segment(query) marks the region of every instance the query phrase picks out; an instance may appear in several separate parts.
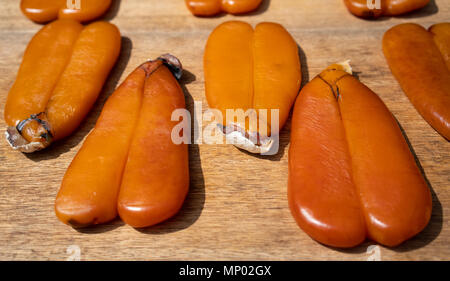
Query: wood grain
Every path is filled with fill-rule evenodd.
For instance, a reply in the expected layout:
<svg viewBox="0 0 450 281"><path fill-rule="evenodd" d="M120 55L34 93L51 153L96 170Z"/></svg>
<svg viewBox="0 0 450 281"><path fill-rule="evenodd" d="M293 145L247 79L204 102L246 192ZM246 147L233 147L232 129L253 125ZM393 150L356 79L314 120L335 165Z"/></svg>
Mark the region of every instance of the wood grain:
<svg viewBox="0 0 450 281"><path fill-rule="evenodd" d="M316 243L298 228L288 209L287 200L287 152L289 144L289 124L282 130L280 151L276 156L266 157L253 156L227 145L190 145L191 189L182 211L175 217L160 225L139 231L125 225L119 219L109 224L78 231L60 223L54 214L53 205L64 172L94 124L106 99L130 71L145 60L169 52L179 57L188 73L182 80L188 106L192 112L194 101L202 101L206 111L202 65L203 48L209 34L219 23L229 20L244 20L254 24L263 21L273 21L283 24L295 38L301 49L305 80L312 78L330 63L349 59L362 82L378 93L401 124L432 188L434 208L430 224L421 234L395 249L381 248L381 260L450 260L450 145L423 120L410 103L389 71L381 50L381 39L384 32L395 24L412 21L426 26L448 20L450 15L450 2L446 0L435 0L423 10L406 16L369 21L358 19L348 13L341 1L331 0L265 0L265 4L258 11L246 16L223 15L213 18L196 18L189 13L181 0L150 1L132 0L115 0L113 9L105 17L120 27L123 37L123 48L121 56L92 112L75 134L44 151L29 155L12 151L2 136L0 143L0 260L64 260L69 258L68 247L72 245L80 246L82 260L171 260L175 259L208 260L366 260L369 256L367 249L371 242L350 250L336 250ZM2 116L8 91L14 80L27 42L41 26L31 22L21 14L18 1L0 0L0 115ZM0 134L4 135L5 123L1 117Z"/></svg>

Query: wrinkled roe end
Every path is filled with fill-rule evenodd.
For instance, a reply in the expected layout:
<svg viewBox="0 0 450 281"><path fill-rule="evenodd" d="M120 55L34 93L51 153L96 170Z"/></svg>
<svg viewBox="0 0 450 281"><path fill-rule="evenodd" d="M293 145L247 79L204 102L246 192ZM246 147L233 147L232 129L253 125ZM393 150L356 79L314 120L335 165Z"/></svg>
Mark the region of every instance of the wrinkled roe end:
<svg viewBox="0 0 450 281"><path fill-rule="evenodd" d="M10 145L14 150L18 150L24 153L30 153L41 150L45 148L44 144L40 142L29 142L24 138L22 136L19 132L14 126L9 126L6 131L5 134L6 139Z"/></svg>
<svg viewBox="0 0 450 281"><path fill-rule="evenodd" d="M17 126L12 126L8 127L5 133L6 139L13 149L18 150L25 153L30 153L41 150L49 146L53 139L53 135L45 113L42 112L38 114L33 114L28 118L23 120L17 124Z"/></svg>
<svg viewBox="0 0 450 281"><path fill-rule="evenodd" d="M221 124L217 124L220 131L230 143L237 147L245 150L252 153L258 154L264 154L271 153L275 143L273 138L265 136L263 136L258 133L249 133L243 128L237 124L231 124L224 126Z"/></svg>
<svg viewBox="0 0 450 281"><path fill-rule="evenodd" d="M163 61L164 65L166 65L178 81L182 76L182 65L178 58L170 54L162 54L158 59L162 61Z"/></svg>

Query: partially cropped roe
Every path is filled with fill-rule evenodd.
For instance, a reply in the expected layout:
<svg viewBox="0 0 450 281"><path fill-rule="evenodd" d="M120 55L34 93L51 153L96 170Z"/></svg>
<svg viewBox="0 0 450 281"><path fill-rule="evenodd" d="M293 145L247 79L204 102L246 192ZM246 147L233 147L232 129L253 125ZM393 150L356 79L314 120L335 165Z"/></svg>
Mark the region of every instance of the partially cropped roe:
<svg viewBox="0 0 450 281"><path fill-rule="evenodd" d="M194 15L199 16L213 16L222 12L233 14L240 14L247 13L253 11L258 8L262 1L263 0L184 0L188 8Z"/></svg>

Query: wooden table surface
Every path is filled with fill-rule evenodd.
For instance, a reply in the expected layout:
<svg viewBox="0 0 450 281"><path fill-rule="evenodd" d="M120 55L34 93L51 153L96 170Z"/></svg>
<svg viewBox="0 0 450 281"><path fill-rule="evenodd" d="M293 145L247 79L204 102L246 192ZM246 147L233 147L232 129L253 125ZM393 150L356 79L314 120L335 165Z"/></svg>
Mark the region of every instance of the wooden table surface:
<svg viewBox="0 0 450 281"><path fill-rule="evenodd" d="M349 14L341 0L266 0L258 11L246 16L223 15L213 18L196 18L189 13L182 0L115 0L112 9L105 17L120 28L123 38L122 53L97 103L85 122L73 135L44 151L28 155L13 151L3 138L5 124L2 118L0 122L0 260L63 260L77 258L77 253L82 260L211 260L367 260L378 256L383 260L450 260L450 144L437 134L419 115L410 103L389 71L381 50L381 37L388 28L399 23L414 21L426 27L450 19L450 0L433 0L425 9L407 16L369 21L361 20ZM130 71L145 60L169 52L179 57L187 71L182 81L188 107L192 113L194 101L203 101L203 110L207 110L202 65L203 49L209 34L218 24L229 20L243 20L255 24L262 21L273 21L284 25L301 47L304 80L308 81L330 63L349 59L360 80L378 93L397 118L406 133L433 191L433 213L428 227L419 235L394 249L382 247L367 249L374 243L368 242L351 250L338 250L323 246L310 239L296 224L288 209L287 198L287 181L290 120L281 133L281 146L278 155L267 157L254 156L243 152L230 145L190 145L190 165L191 179L190 192L180 213L166 222L144 230L136 230L126 225L118 219L110 223L78 231L59 222L54 213L54 200L66 169L94 124L106 99ZM26 44L41 26L30 21L20 13L19 1L0 0L0 115L2 115L8 91L14 81Z"/></svg>

